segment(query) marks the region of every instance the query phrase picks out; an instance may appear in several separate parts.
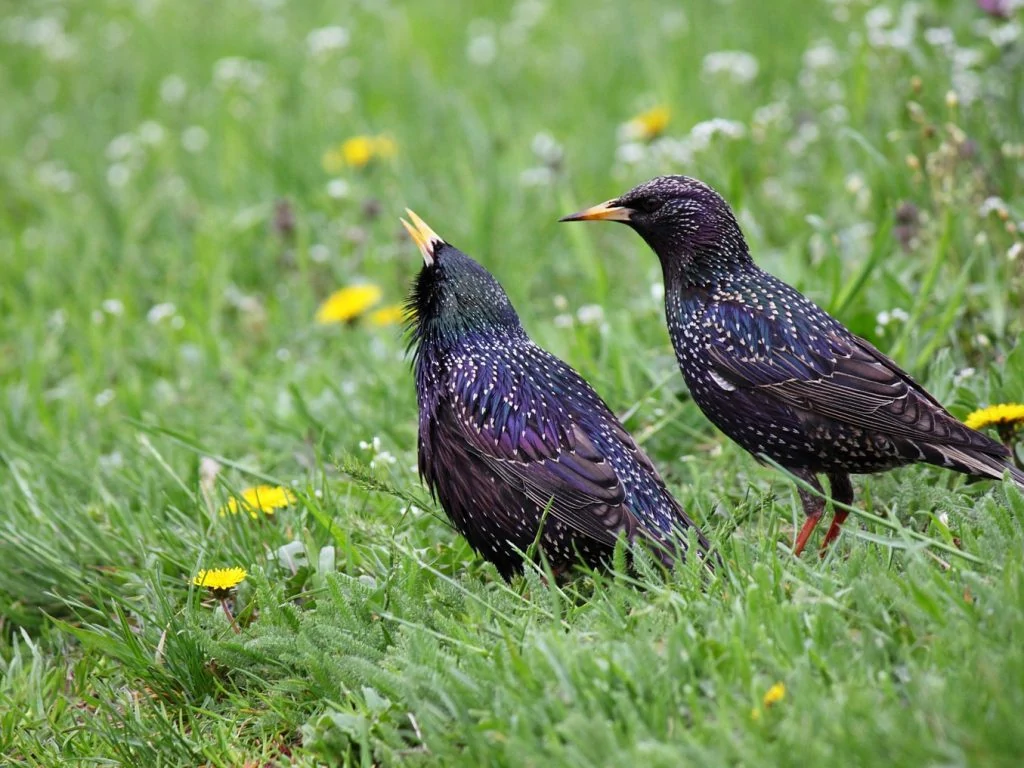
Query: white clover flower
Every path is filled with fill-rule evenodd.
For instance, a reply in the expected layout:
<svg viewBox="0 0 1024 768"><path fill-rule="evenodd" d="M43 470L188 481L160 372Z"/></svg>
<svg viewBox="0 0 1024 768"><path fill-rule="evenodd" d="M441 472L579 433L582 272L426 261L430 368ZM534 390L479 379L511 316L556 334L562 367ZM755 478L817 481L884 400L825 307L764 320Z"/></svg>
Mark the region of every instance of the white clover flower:
<svg viewBox="0 0 1024 768"><path fill-rule="evenodd" d="M156 146L162 143L166 135L166 129L159 123L152 120L146 120L139 126L138 133L140 140L145 144L151 146Z"/></svg>
<svg viewBox="0 0 1024 768"><path fill-rule="evenodd" d="M587 304L579 307L576 313L576 317L581 324L586 325L595 325L604 321L604 310L602 306L597 304Z"/></svg>
<svg viewBox="0 0 1024 768"><path fill-rule="evenodd" d="M180 76L175 74L171 74L162 79L159 89L161 100L168 104L177 104L184 100L187 94L188 88L186 81Z"/></svg>
<svg viewBox="0 0 1024 768"><path fill-rule="evenodd" d="M487 66L494 62L497 56L497 42L493 34L485 33L475 35L471 38L467 46L466 53L467 59L473 64L479 66Z"/></svg>
<svg viewBox="0 0 1024 768"><path fill-rule="evenodd" d="M648 156L648 149L646 145L638 142L628 142L618 146L616 150L615 157L618 162L630 165L641 163Z"/></svg>
<svg viewBox="0 0 1024 768"><path fill-rule="evenodd" d="M830 40L823 40L816 43L806 50L803 55L803 66L812 70L817 70L830 69L838 64L840 60L839 54L837 50Z"/></svg>
<svg viewBox="0 0 1024 768"><path fill-rule="evenodd" d="M924 38L927 43L933 46L940 47L947 47L955 44L955 37L953 31L947 27L932 27L924 31Z"/></svg>
<svg viewBox="0 0 1024 768"><path fill-rule="evenodd" d="M330 179L326 186L327 195L334 199L343 199L348 197L350 190L349 183L345 180L340 178Z"/></svg>
<svg viewBox="0 0 1024 768"><path fill-rule="evenodd" d="M324 244L318 243L311 246L309 250L310 259L315 263L326 263L330 257L330 249Z"/></svg>
<svg viewBox="0 0 1024 768"><path fill-rule="evenodd" d="M1009 213L1006 202L1001 198L997 196L990 196L983 201L978 210L978 216L985 217L994 212L998 213L1001 217Z"/></svg>
<svg viewBox="0 0 1024 768"><path fill-rule="evenodd" d="M742 51L720 51L707 54L704 58L702 64L702 72L707 76L724 75L739 84L749 83L757 76L759 69L758 61L752 54Z"/></svg>
<svg viewBox="0 0 1024 768"><path fill-rule="evenodd" d="M694 151L700 151L708 147L714 138L718 136L733 140L743 138L746 133L746 128L742 123L722 118L713 118L713 119L697 123L691 129L689 138Z"/></svg>
<svg viewBox="0 0 1024 768"><path fill-rule="evenodd" d="M120 299L114 298L109 298L102 301L101 306L103 311L112 316L121 316L124 312L124 304Z"/></svg>
<svg viewBox="0 0 1024 768"><path fill-rule="evenodd" d="M339 26L329 26L312 30L306 35L306 46L310 55L316 57L324 56L347 47L350 41L350 35L346 28Z"/></svg>
<svg viewBox="0 0 1024 768"><path fill-rule="evenodd" d="M184 149L189 152L195 154L200 152L205 149L209 141L209 135L204 127L193 125L184 130L181 137L181 142Z"/></svg>
<svg viewBox="0 0 1024 768"><path fill-rule="evenodd" d="M547 165L552 166L559 164L563 157L564 152L562 147L552 135L546 132L538 132L533 138L531 142L531 150L537 158Z"/></svg>
<svg viewBox="0 0 1024 768"><path fill-rule="evenodd" d="M111 389L108 388L98 393L94 398L94 403L97 408L103 408L110 404L115 399L115 392Z"/></svg>
<svg viewBox="0 0 1024 768"><path fill-rule="evenodd" d="M555 316L552 321L554 326L558 328L568 328L574 326L574 319L572 315L567 313L563 313Z"/></svg>
<svg viewBox="0 0 1024 768"><path fill-rule="evenodd" d="M263 63L240 57L226 57L215 61L213 69L213 80L216 87L226 90L236 85L247 91L256 91L263 85L265 68Z"/></svg>
<svg viewBox="0 0 1024 768"><path fill-rule="evenodd" d="M125 187L129 182L131 178L131 169L124 163L119 162L113 164L108 167L106 175L107 182L112 188L119 189Z"/></svg>
<svg viewBox="0 0 1024 768"><path fill-rule="evenodd" d="M154 325L158 324L165 319L173 317L176 312L176 305L170 302L163 302L155 305L149 310L146 317L148 322Z"/></svg>
<svg viewBox="0 0 1024 768"><path fill-rule="evenodd" d="M137 139L135 135L130 133L123 133L114 137L108 144L105 151L106 158L112 162L123 160L133 155L139 148Z"/></svg>
<svg viewBox="0 0 1024 768"><path fill-rule="evenodd" d="M34 173L37 183L46 188L63 193L71 192L74 188L76 176L60 163L56 161L47 161L37 166Z"/></svg>

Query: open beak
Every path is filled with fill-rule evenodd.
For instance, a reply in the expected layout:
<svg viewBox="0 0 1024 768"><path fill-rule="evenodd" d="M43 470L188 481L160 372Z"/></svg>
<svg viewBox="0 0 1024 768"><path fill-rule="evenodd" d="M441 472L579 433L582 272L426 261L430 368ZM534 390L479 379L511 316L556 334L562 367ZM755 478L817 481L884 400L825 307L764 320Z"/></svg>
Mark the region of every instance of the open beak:
<svg viewBox="0 0 1024 768"><path fill-rule="evenodd" d="M414 212L407 208L406 212L413 223L411 224L404 219L399 219L419 249L427 266L432 266L435 260L435 255L437 247L445 242Z"/></svg>
<svg viewBox="0 0 1024 768"><path fill-rule="evenodd" d="M611 221L628 222L633 211L629 208L618 204L618 200L613 199L564 217L558 220L562 222L607 220Z"/></svg>

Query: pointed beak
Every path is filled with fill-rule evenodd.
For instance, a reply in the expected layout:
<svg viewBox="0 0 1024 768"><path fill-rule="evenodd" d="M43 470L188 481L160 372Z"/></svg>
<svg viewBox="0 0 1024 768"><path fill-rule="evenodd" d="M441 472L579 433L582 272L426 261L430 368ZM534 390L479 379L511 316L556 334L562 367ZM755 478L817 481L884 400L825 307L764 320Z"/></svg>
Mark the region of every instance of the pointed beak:
<svg viewBox="0 0 1024 768"><path fill-rule="evenodd" d="M628 222L633 211L627 207L620 205L618 199L613 199L564 217L558 220L562 222L607 220L611 221Z"/></svg>
<svg viewBox="0 0 1024 768"><path fill-rule="evenodd" d="M412 221L412 225L404 219L399 219L419 249L427 266L432 266L435 260L435 254L438 246L444 243L443 239L438 236L416 213L407 208L406 213Z"/></svg>

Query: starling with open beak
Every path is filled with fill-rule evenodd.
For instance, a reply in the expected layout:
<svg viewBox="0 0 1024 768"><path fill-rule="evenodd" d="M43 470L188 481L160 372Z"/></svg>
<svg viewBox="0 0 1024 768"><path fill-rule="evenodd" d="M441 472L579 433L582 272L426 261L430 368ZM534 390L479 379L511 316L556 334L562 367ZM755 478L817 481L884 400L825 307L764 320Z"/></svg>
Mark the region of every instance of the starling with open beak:
<svg viewBox="0 0 1024 768"><path fill-rule="evenodd" d="M577 372L530 340L500 283L478 263L437 235L412 211L403 223L422 253L424 264L412 288L408 304L419 414L419 472L459 532L508 580L522 569L522 558L535 540L556 573L581 559L593 567L606 561L620 536L632 543L642 539L667 567L684 554L692 535L708 568L713 564L708 542L671 495L651 462L595 391Z"/></svg>
<svg viewBox="0 0 1024 768"><path fill-rule="evenodd" d="M921 461L977 477L999 479L1006 473L1024 490L1024 474L1010 464L1006 447L959 422L893 361L792 288L756 266L729 204L708 185L686 176L664 176L651 180L614 199L566 217L562 221L614 220L627 224L641 236L659 257L664 276L667 325L681 371L696 404L719 429L755 456L770 458L822 494L817 474L828 476L833 500L849 506L854 498L849 474L879 472ZM801 489L800 494L807 519L795 541L795 554L801 553L825 509L822 497ZM837 507L821 551L838 535L848 511Z"/></svg>

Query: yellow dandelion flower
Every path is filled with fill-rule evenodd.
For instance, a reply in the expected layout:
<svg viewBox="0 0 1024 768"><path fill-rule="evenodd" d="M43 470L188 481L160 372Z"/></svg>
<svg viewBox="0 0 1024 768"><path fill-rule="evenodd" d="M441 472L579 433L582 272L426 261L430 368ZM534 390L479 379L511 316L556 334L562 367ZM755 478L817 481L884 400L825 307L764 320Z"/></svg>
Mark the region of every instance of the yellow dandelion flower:
<svg viewBox="0 0 1024 768"><path fill-rule="evenodd" d="M398 324L404 322L408 316L406 309L403 305L396 304L384 307L373 312L368 317L369 323L375 326L386 326Z"/></svg>
<svg viewBox="0 0 1024 768"><path fill-rule="evenodd" d="M269 515L274 513L276 509L287 507L296 501L296 497L293 492L286 488L280 486L261 485L244 489L241 493L239 498L230 498L226 505L220 509L220 515L236 514L240 511L247 511L251 517L256 518L259 511Z"/></svg>
<svg viewBox="0 0 1024 768"><path fill-rule="evenodd" d="M963 422L972 429L981 429L992 426L1005 427L1014 427L1024 423L1024 404L998 404L974 411Z"/></svg>
<svg viewBox="0 0 1024 768"><path fill-rule="evenodd" d="M348 166L355 167L362 167L366 165L373 159L375 152L375 141L374 137L366 136L355 136L343 142L340 149L343 159Z"/></svg>
<svg viewBox="0 0 1024 768"><path fill-rule="evenodd" d="M316 322L323 325L350 321L362 315L379 302L383 294L380 287L372 284L361 284L346 287L335 292L324 301L318 309L316 315Z"/></svg>
<svg viewBox="0 0 1024 768"><path fill-rule="evenodd" d="M763 707L768 708L780 702L784 699L786 692L785 684L781 682L777 682L769 688L763 697Z"/></svg>
<svg viewBox="0 0 1024 768"><path fill-rule="evenodd" d="M200 570L193 580L193 585L211 590L216 597L224 597L230 590L236 588L247 576L247 572L243 567L235 567Z"/></svg>
<svg viewBox="0 0 1024 768"><path fill-rule="evenodd" d="M621 129L622 137L627 140L638 141L647 141L652 140L662 134L670 121L670 111L667 106L658 105L637 115L624 124Z"/></svg>

